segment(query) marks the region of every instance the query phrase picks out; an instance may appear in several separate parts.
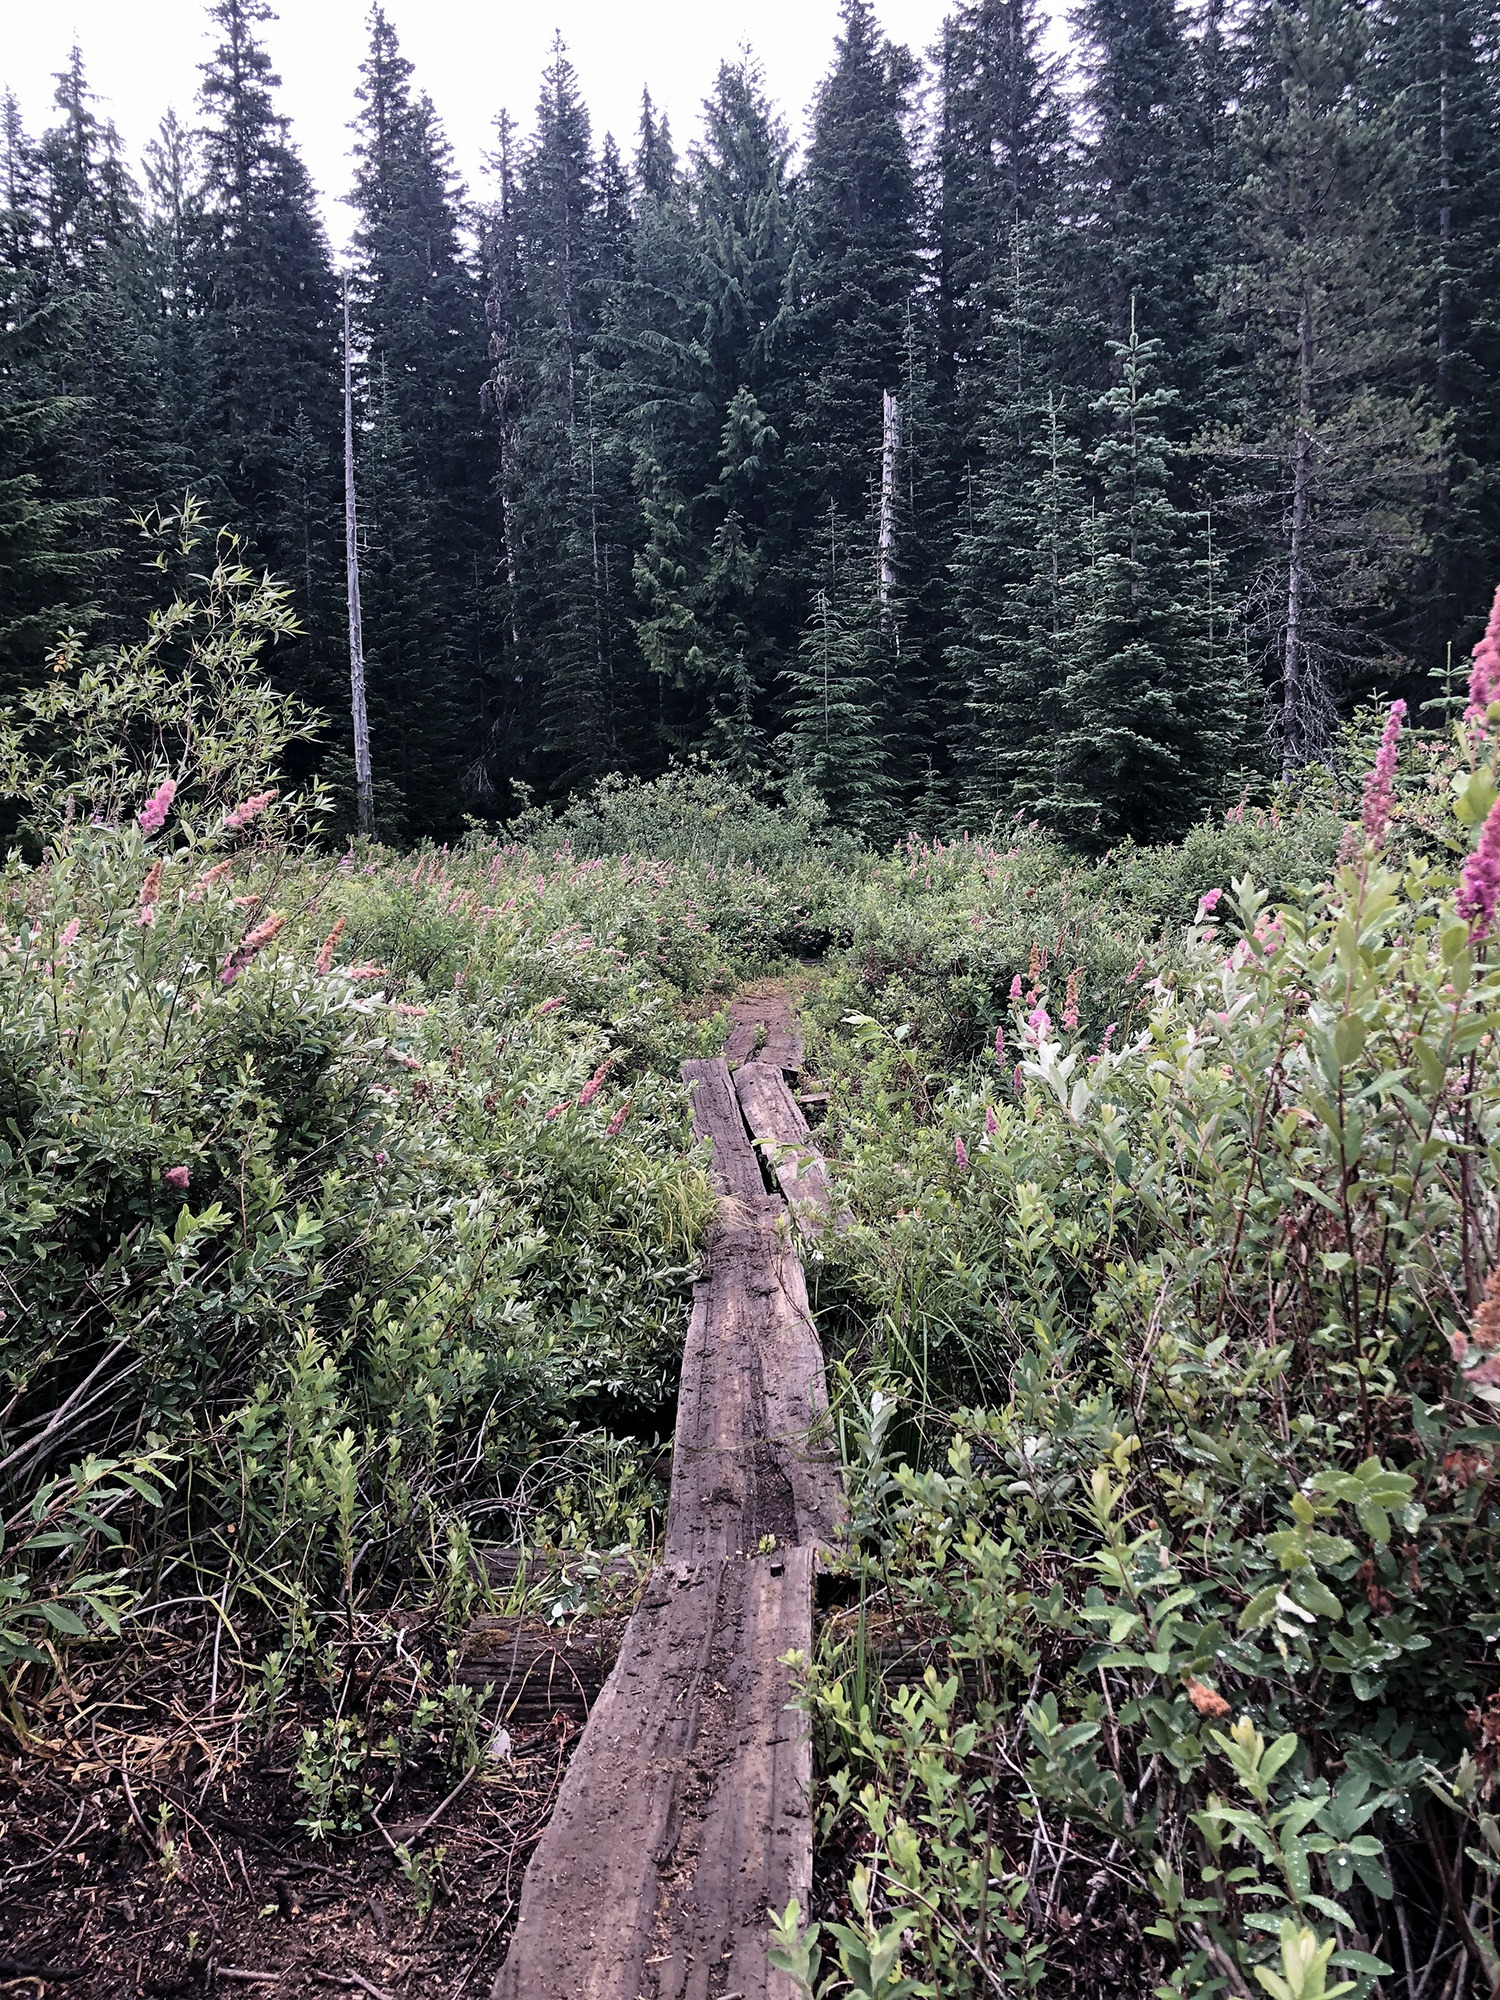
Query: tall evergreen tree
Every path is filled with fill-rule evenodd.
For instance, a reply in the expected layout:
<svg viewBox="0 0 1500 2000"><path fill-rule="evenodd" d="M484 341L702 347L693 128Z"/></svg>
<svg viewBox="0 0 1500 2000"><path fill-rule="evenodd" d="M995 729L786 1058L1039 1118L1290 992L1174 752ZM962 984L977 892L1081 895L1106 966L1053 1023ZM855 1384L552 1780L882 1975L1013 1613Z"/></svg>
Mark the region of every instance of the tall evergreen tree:
<svg viewBox="0 0 1500 2000"><path fill-rule="evenodd" d="M421 577L422 603L401 608L391 597L391 615L412 631L421 629L426 711L416 740L404 724L400 757L415 825L432 832L456 825L465 772L472 790L485 791L473 754L473 717L479 708L481 679L491 663L486 613L491 600L489 450L479 398L485 367L482 295L461 243L460 192L453 183L451 157L429 100L411 92L411 67L381 6L369 16L370 47L361 75L355 149L356 271L352 292L370 411L369 450L379 454L382 533L406 552L391 576ZM383 635L367 606L366 623L371 635L371 697L374 704ZM393 482L404 474L411 484L399 500ZM420 739L429 768L410 749ZM401 683L416 694L408 667Z"/></svg>
<svg viewBox="0 0 1500 2000"><path fill-rule="evenodd" d="M339 464L340 405L335 284L312 184L273 100L280 81L255 30L273 15L263 0L214 0L208 14L219 39L202 71L204 197L195 265L203 341L205 454L212 454L228 515L248 533L253 552L290 581L308 636L295 656L275 662L337 713L343 708Z"/></svg>
<svg viewBox="0 0 1500 2000"><path fill-rule="evenodd" d="M1106 341L1125 342L1132 313L1171 357L1175 378L1191 395L1200 385L1206 360L1200 279L1210 263L1211 135L1179 0L1084 0L1075 17L1082 74L1087 143L1078 195L1083 222L1079 276Z"/></svg>
<svg viewBox="0 0 1500 2000"><path fill-rule="evenodd" d="M933 148L932 236L936 259L936 319L939 383L958 408L960 437L966 442L975 418L985 369L985 342L1017 231L1033 231L1052 218L1060 197L1069 134L1061 90L1063 62L1045 51L1046 20L1036 0L962 0L947 20L938 54L938 106Z"/></svg>
<svg viewBox="0 0 1500 2000"><path fill-rule="evenodd" d="M908 52L884 41L867 0L843 0L834 64L818 93L801 190L801 236L796 327L803 393L792 429L794 460L804 500L815 499L819 516L830 499L846 518L863 519L880 458L883 394L901 383L907 326L918 290L918 191L905 122L917 71Z"/></svg>
<svg viewBox="0 0 1500 2000"><path fill-rule="evenodd" d="M1358 0L1292 0L1255 17L1248 93L1237 134L1240 179L1231 216L1230 260L1214 278L1222 329L1237 351L1223 397L1233 424L1219 451L1237 481L1237 504L1250 529L1248 604L1276 694L1282 767L1291 772L1322 753L1334 721L1336 694L1399 670L1384 609L1402 596L1422 556L1426 510L1442 467L1445 441L1435 415L1415 390L1423 342L1422 269L1404 222L1416 202L1414 160L1389 97L1371 93L1370 17Z"/></svg>
<svg viewBox="0 0 1500 2000"><path fill-rule="evenodd" d="M1376 17L1375 67L1396 126L1412 153L1418 252L1424 280L1422 373L1433 404L1449 425L1451 454L1440 471L1435 497L1432 543L1405 634L1421 663L1429 668L1441 661L1446 644L1480 624L1500 567L1500 274L1500 44L1492 10L1468 0L1394 0Z"/></svg>
<svg viewBox="0 0 1500 2000"><path fill-rule="evenodd" d="M895 833L896 790L891 770L892 700L895 659L889 605L882 605L877 585L876 552L869 538L852 535L830 505L819 541L811 605L796 655L784 670L793 769L823 797L837 820L862 832L881 846Z"/></svg>
<svg viewBox="0 0 1500 2000"><path fill-rule="evenodd" d="M1028 399L1018 407L998 398L988 427L988 448L972 480L954 556L956 632L949 654L955 677L968 696L969 721L959 758L964 806L982 815L1033 808L1061 794L1062 691L1069 665L1075 577L1085 528L1081 447L1066 427L1054 395L1039 409Z"/></svg>
<svg viewBox="0 0 1500 2000"><path fill-rule="evenodd" d="M1083 843L1175 838L1215 797L1244 742L1249 694L1215 627L1212 556L1193 547L1199 525L1174 505L1169 493L1170 453L1164 421L1176 392L1153 385L1161 343L1143 339L1134 324L1115 356L1122 380L1098 404L1107 428L1093 456L1100 491L1088 525L1086 558L1073 580L1057 756L1061 783L1051 813Z"/></svg>

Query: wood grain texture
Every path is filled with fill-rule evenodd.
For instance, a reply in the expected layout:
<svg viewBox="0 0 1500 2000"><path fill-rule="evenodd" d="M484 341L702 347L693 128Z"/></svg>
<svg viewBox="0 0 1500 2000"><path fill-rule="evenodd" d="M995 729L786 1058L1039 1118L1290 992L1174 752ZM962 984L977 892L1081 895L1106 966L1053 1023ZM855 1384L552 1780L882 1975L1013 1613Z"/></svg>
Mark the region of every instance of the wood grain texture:
<svg viewBox="0 0 1500 2000"><path fill-rule="evenodd" d="M812 1886L811 1747L780 1658L811 1646L813 1565L843 1520L843 1492L828 1433L826 1383L787 1200L770 1190L742 1111L780 1149L807 1136L780 1070L801 1066L801 1041L784 994L741 1003L730 1036L747 1057L736 1081L725 1058L686 1062L696 1133L711 1142L711 1172L723 1200L694 1296L681 1373L663 1568L653 1573L569 1767L554 1813L525 1877L518 1924L491 2000L794 2000L790 1982L768 1967L769 1920L794 1894L807 1910ZM809 1213L830 1207L820 1161L775 1157L778 1184Z"/></svg>
<svg viewBox="0 0 1500 2000"><path fill-rule="evenodd" d="M761 1060L743 1063L733 1074L733 1081L745 1121L762 1157L773 1172L796 1225L804 1234L815 1235L828 1225L833 1210L825 1162L811 1141L806 1118L780 1070Z"/></svg>
<svg viewBox="0 0 1500 2000"><path fill-rule="evenodd" d="M703 2000L732 1991L763 2000L791 2000L790 1984L768 1970L768 1915L794 1895L807 1907L811 1856L811 1750L804 1718L788 1707L792 1690L781 1655L811 1646L811 1549L765 1557L665 1568L655 1574L565 1777L556 1808L527 1874L511 1951L492 1989L493 2000Z"/></svg>
<svg viewBox="0 0 1500 2000"><path fill-rule="evenodd" d="M757 1220L719 1226L710 1238L708 1272L697 1286L683 1358L665 1548L668 1562L697 1562L754 1551L768 1534L782 1546L830 1540L841 1517L842 1489L826 1428L827 1403L822 1354L809 1313L800 1261L788 1241L783 1211L779 1228Z"/></svg>
<svg viewBox="0 0 1500 2000"><path fill-rule="evenodd" d="M768 1191L757 1154L748 1137L727 1062L722 1058L688 1060L682 1064L682 1076L692 1092L692 1115L695 1135L712 1143L711 1174L720 1192L743 1203L756 1213L767 1212Z"/></svg>
<svg viewBox="0 0 1500 2000"><path fill-rule="evenodd" d="M792 1002L785 992L773 991L741 995L729 1005L730 1025L725 1044L725 1058L731 1065L756 1060L788 1073L798 1073L803 1066L804 1048Z"/></svg>
<svg viewBox="0 0 1500 2000"><path fill-rule="evenodd" d="M539 1617L497 1615L479 1617L471 1624L453 1667L453 1678L462 1685L494 1687L495 1713L514 1738L544 1726L558 1713L581 1724L586 1720L618 1655L628 1621L623 1617L578 1618L559 1626Z"/></svg>

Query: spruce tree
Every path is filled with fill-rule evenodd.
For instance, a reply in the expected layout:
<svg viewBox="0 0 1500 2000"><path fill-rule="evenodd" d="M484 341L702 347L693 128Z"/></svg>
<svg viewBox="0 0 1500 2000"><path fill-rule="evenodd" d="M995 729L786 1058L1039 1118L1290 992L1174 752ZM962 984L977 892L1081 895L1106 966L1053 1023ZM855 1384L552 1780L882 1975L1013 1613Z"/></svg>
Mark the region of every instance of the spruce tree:
<svg viewBox="0 0 1500 2000"><path fill-rule="evenodd" d="M1062 186L1069 129L1061 94L1062 60L1045 51L1046 19L1036 0L961 0L947 20L939 51L937 127L934 135L932 236L936 257L936 325L939 384L958 409L960 436L968 441L985 376L985 342L1018 230L1033 231L1052 220Z"/></svg>
<svg viewBox="0 0 1500 2000"><path fill-rule="evenodd" d="M1085 0L1075 17L1088 137L1077 196L1083 223L1076 269L1105 341L1125 342L1133 312L1146 333L1163 341L1179 387L1195 396L1207 362L1201 278L1210 261L1211 134L1179 0Z"/></svg>
<svg viewBox="0 0 1500 2000"><path fill-rule="evenodd" d="M1018 407L999 397L990 415L985 454L967 493L953 564L956 632L948 655L955 678L968 696L968 722L958 755L963 806L980 817L1032 808L1060 794L1061 698L1069 661L1075 574L1080 560L1084 523L1081 445L1065 426L1055 395L1040 410L1029 399Z"/></svg>
<svg viewBox="0 0 1500 2000"><path fill-rule="evenodd" d="M1213 276L1221 329L1241 357L1222 394L1228 425L1216 448L1233 481L1231 493L1246 535L1249 611L1275 697L1282 767L1291 773L1325 751L1341 694L1399 672L1384 608L1402 599L1422 557L1426 510L1443 469L1442 426L1414 390L1423 344L1423 269L1405 222L1417 202L1415 160L1390 97L1369 93L1371 19L1357 0L1296 0L1253 16L1246 101L1238 125L1239 180L1229 221L1228 259Z"/></svg>
<svg viewBox="0 0 1500 2000"><path fill-rule="evenodd" d="M1416 580L1415 599L1403 633L1423 667L1439 666L1447 643L1478 634L1500 566L1500 485L1493 473L1500 456L1500 46L1491 9L1469 0L1394 0L1377 16L1372 69L1396 127L1412 154L1423 332L1420 369L1432 403L1449 424L1451 453L1438 474L1430 548Z"/></svg>
<svg viewBox="0 0 1500 2000"><path fill-rule="evenodd" d="M1232 658L1218 644L1211 573L1199 548L1201 524L1175 506L1169 493L1171 455L1164 424L1177 392L1156 385L1160 344L1132 327L1113 357L1121 379L1096 406L1106 428L1092 460L1100 491L1089 516L1083 561L1070 585L1057 761L1060 783L1049 813L1082 844L1105 845L1125 837L1145 842L1176 837L1218 796L1225 774L1238 760L1246 729L1248 697Z"/></svg>
<svg viewBox="0 0 1500 2000"><path fill-rule="evenodd" d="M479 400L485 365L481 294L460 240L461 191L453 183L450 153L428 98L411 92L411 71L382 7L371 10L369 52L361 70L352 203L356 210L355 324L363 355L362 398L371 411L367 448L379 457L369 470L380 491L379 531L404 549L364 614L370 641L372 726L382 726L376 689L387 644L380 616L394 620L389 646L408 659L411 632L421 631L423 716L401 724L384 770L401 769L413 828L431 833L455 826L466 771L470 789L488 790L473 754L473 722L492 649L487 631L490 512L490 451ZM393 593L399 576L423 596L403 606ZM411 482L402 496L393 483L403 475ZM410 749L419 740L430 769Z"/></svg>
<svg viewBox="0 0 1500 2000"><path fill-rule="evenodd" d="M342 710L343 624L339 480L340 394L334 278L312 184L273 100L279 81L255 29L272 14L262 0L214 0L208 14L219 39L203 69L201 139L204 195L195 265L204 359L204 423L229 518L246 533L253 553L290 582L307 636L296 650L280 648L274 664L337 713Z"/></svg>
<svg viewBox="0 0 1500 2000"><path fill-rule="evenodd" d="M804 501L815 496L820 515L829 500L848 518L863 518L879 457L883 394L900 384L908 319L918 290L918 189L904 121L917 72L908 52L884 41L867 0L843 0L834 63L817 96L801 196L796 338L802 381L800 404L792 429L794 459Z"/></svg>
<svg viewBox="0 0 1500 2000"><path fill-rule="evenodd" d="M882 845L894 836L896 799L891 770L891 738L897 723L891 707L895 660L889 609L880 602L874 546L868 536L854 536L830 506L819 540L811 603L797 652L784 671L793 770L825 800L834 819Z"/></svg>

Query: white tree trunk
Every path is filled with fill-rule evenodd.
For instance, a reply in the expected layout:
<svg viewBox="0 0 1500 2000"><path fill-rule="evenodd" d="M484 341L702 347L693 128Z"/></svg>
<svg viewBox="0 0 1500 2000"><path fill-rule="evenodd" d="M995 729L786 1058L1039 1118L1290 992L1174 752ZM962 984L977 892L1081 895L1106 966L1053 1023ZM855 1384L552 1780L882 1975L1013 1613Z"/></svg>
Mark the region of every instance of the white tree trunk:
<svg viewBox="0 0 1500 2000"><path fill-rule="evenodd" d="M373 790L366 699L357 533L349 295L347 273L343 285L344 448L346 564L352 713L358 830L367 837L373 832Z"/></svg>
<svg viewBox="0 0 1500 2000"><path fill-rule="evenodd" d="M896 564L897 546L895 509L900 439L900 402L887 390L883 396L883 437L881 493L879 523L879 598L883 623L889 618L890 603L896 586Z"/></svg>

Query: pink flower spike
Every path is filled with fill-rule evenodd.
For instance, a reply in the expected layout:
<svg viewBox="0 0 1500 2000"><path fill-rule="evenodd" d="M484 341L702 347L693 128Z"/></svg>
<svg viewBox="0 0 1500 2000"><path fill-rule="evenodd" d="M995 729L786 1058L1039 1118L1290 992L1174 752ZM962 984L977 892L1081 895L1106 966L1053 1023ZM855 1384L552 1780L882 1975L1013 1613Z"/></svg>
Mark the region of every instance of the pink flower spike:
<svg viewBox="0 0 1500 2000"><path fill-rule="evenodd" d="M277 789L273 787L260 793L252 795L225 816L223 826L225 830L240 830L269 806L277 796Z"/></svg>
<svg viewBox="0 0 1500 2000"><path fill-rule="evenodd" d="M1020 1001L1023 991L1021 974L1017 973L1013 978L1010 989L1009 996L1012 1001Z"/></svg>
<svg viewBox="0 0 1500 2000"><path fill-rule="evenodd" d="M1014 1093L1019 1094L1022 1088L1023 1070L1021 1063L1017 1063L1014 1068L1012 1078L1012 1085Z"/></svg>
<svg viewBox="0 0 1500 2000"><path fill-rule="evenodd" d="M993 1107L987 1105L985 1122L987 1134L993 1135L998 1129L998 1122Z"/></svg>
<svg viewBox="0 0 1500 2000"><path fill-rule="evenodd" d="M610 1121L606 1129L606 1135L611 1138L617 1137L623 1128L630 1114L634 1098L627 1098L619 1110Z"/></svg>
<svg viewBox="0 0 1500 2000"><path fill-rule="evenodd" d="M1366 840L1372 848L1379 848L1383 841L1391 813L1392 795L1402 723L1407 711L1405 701L1399 699L1391 705L1374 768L1366 777L1363 794L1362 822Z"/></svg>
<svg viewBox="0 0 1500 2000"><path fill-rule="evenodd" d="M1500 695L1500 589L1496 590L1485 634L1474 650L1469 689L1469 702L1465 716L1466 722L1476 725L1476 734L1483 736L1487 709Z"/></svg>
<svg viewBox="0 0 1500 2000"><path fill-rule="evenodd" d="M176 779L168 777L148 801L138 817L138 822L143 834L149 836L158 832L165 822L171 809L177 788Z"/></svg>
<svg viewBox="0 0 1500 2000"><path fill-rule="evenodd" d="M186 1193L190 1185L191 1177L190 1169L184 1164L163 1169L162 1178L165 1183L180 1193Z"/></svg>
<svg viewBox="0 0 1500 2000"><path fill-rule="evenodd" d="M544 1001L537 1006L535 1013L538 1017L548 1014L563 1004L561 996L555 996Z"/></svg>
<svg viewBox="0 0 1500 2000"><path fill-rule="evenodd" d="M1145 961L1143 957L1138 959L1131 972L1127 975L1124 984L1128 986L1133 985L1145 970Z"/></svg>
<svg viewBox="0 0 1500 2000"><path fill-rule="evenodd" d="M955 1135L955 1156L959 1169L966 1171L968 1166L968 1155L963 1139L961 1135Z"/></svg>
<svg viewBox="0 0 1500 2000"><path fill-rule="evenodd" d="M80 927L80 920L75 917L69 921L59 936L56 949L59 954L67 951L77 939Z"/></svg>
<svg viewBox="0 0 1500 2000"><path fill-rule="evenodd" d="M995 1033L994 1050L997 1061L1003 1059L1005 1044L1003 1027L997 1026Z"/></svg>
<svg viewBox="0 0 1500 2000"><path fill-rule="evenodd" d="M1213 915L1221 898L1223 893L1221 889L1215 888L1206 893L1199 901L1197 914L1200 921Z"/></svg>
<svg viewBox="0 0 1500 2000"><path fill-rule="evenodd" d="M1465 862L1456 901L1458 914L1469 922L1471 940L1478 941L1487 937L1500 893L1500 799L1491 809L1483 827L1478 845Z"/></svg>
<svg viewBox="0 0 1500 2000"><path fill-rule="evenodd" d="M564 1101L556 1104L544 1114L544 1122L550 1122L556 1119L569 1108L568 1103Z"/></svg>

